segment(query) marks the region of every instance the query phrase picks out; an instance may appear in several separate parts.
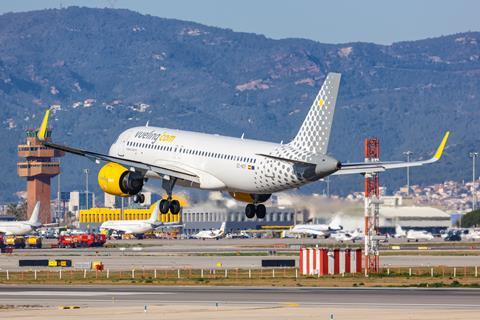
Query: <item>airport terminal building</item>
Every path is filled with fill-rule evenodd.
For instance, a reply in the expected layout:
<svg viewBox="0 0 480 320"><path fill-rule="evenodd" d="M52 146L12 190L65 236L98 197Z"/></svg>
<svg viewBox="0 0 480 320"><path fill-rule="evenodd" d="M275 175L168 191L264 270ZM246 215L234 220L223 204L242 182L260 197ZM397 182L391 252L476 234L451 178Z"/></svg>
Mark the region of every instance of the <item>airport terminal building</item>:
<svg viewBox="0 0 480 320"><path fill-rule="evenodd" d="M184 225L183 234L187 235L192 235L204 230L218 229L224 221L226 222L225 233L235 233L244 230L281 229L287 228L297 223L303 223L307 215L307 211L305 210L288 207L277 207L273 206L267 207L267 213L265 219L249 219L245 216L244 207L230 207L216 206L208 203L198 205L183 209L181 213L181 220Z"/></svg>

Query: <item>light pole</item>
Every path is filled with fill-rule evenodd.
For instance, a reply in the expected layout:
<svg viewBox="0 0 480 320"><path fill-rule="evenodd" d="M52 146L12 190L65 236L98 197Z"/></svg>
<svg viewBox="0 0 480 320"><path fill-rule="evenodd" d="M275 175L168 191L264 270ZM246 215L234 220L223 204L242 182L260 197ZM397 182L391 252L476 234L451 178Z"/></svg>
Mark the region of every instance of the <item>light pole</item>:
<svg viewBox="0 0 480 320"><path fill-rule="evenodd" d="M330 176L327 176L326 179L327 193L327 197L330 198Z"/></svg>
<svg viewBox="0 0 480 320"><path fill-rule="evenodd" d="M330 196L330 178L328 175L327 177L319 180L320 181L325 183L326 188L324 189L323 193L325 196L325 192L328 199Z"/></svg>
<svg viewBox="0 0 480 320"><path fill-rule="evenodd" d="M407 177L407 197L409 196L410 182L410 167L408 166L406 167ZM413 152L408 150L408 151L402 153L407 156L407 162L410 162L410 157L413 153Z"/></svg>
<svg viewBox="0 0 480 320"><path fill-rule="evenodd" d="M472 159L472 211L475 211L476 209L476 186L475 182L476 174L476 158L478 157L479 153L477 152L470 152L469 155Z"/></svg>
<svg viewBox="0 0 480 320"><path fill-rule="evenodd" d="M88 187L88 179L89 169L84 169L85 178L85 182L86 198L86 210L90 209L89 208L88 202L89 198Z"/></svg>

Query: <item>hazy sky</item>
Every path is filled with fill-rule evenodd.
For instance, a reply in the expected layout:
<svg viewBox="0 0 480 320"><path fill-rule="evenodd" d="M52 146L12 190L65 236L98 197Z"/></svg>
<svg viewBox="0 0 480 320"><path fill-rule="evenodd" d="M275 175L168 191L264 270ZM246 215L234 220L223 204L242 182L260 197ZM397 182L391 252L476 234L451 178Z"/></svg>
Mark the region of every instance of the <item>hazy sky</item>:
<svg viewBox="0 0 480 320"><path fill-rule="evenodd" d="M272 38L301 37L328 43L338 43L356 41L363 41L387 44L393 42L405 40L414 40L467 31L480 31L480 1L472 0L353 0L332 0L328 1L318 0L243 0L239 1L227 0L112 0L108 1L78 0L1 0L0 5L0 12L23 11L74 5L92 7L105 7L126 8L146 14L163 17L193 21L213 26L228 28L238 31L260 33Z"/></svg>

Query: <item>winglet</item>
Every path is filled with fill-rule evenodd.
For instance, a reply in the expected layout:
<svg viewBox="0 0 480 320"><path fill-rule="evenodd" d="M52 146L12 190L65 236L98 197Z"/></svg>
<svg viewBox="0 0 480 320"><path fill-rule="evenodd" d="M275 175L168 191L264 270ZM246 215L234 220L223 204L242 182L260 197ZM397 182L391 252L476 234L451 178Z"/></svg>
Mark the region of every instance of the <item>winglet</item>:
<svg viewBox="0 0 480 320"><path fill-rule="evenodd" d="M44 117L38 132L37 136L39 140L44 141L46 137L48 122L49 117L50 109L47 109L45 113Z"/></svg>
<svg viewBox="0 0 480 320"><path fill-rule="evenodd" d="M447 141L449 136L450 131L447 131L444 136L433 158L436 160L438 160L440 159L442 155Z"/></svg>

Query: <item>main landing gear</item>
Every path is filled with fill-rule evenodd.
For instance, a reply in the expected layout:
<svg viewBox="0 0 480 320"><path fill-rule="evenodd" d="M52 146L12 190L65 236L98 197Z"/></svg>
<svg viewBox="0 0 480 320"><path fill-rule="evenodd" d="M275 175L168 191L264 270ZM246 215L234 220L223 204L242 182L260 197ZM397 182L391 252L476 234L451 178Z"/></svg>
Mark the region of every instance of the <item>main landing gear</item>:
<svg viewBox="0 0 480 320"><path fill-rule="evenodd" d="M256 204L248 204L245 209L245 213L248 219L249 218L250 219L255 217L255 216L260 219L264 219L266 214L266 207L262 204L254 205Z"/></svg>
<svg viewBox="0 0 480 320"><path fill-rule="evenodd" d="M175 185L177 179L172 177L171 176L170 180L165 180L165 178L162 182L162 186L165 190L167 193L167 199L162 199L159 204L159 209L160 213L165 214L169 211L173 214L175 215L179 213L181 209L181 208L180 204L178 200L173 200L172 197L172 192Z"/></svg>

